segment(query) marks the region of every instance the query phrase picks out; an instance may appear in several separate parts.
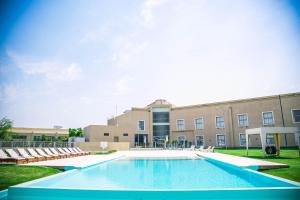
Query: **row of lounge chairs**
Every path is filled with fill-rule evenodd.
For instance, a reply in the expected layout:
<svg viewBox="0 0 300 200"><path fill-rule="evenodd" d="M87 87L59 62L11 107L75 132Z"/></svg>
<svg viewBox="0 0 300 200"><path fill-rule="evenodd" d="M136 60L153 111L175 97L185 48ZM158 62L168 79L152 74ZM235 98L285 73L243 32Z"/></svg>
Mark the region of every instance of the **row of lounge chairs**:
<svg viewBox="0 0 300 200"><path fill-rule="evenodd" d="M205 150L204 146L200 146L199 149L194 149L196 150L204 152L214 152L214 148L216 147L212 146L208 146Z"/></svg>
<svg viewBox="0 0 300 200"><path fill-rule="evenodd" d="M0 163L13 163L20 164L24 163L42 161L55 159L66 158L84 155L89 155L90 153L91 152L86 152L77 147L75 148L28 148L4 149L0 149Z"/></svg>

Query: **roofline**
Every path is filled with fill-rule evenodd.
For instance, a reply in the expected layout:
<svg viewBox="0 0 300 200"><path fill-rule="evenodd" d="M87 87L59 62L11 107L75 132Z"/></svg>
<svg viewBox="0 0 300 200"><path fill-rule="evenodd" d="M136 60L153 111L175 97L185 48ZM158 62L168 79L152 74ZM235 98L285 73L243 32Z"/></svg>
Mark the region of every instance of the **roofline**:
<svg viewBox="0 0 300 200"><path fill-rule="evenodd" d="M182 106L176 107L171 108L171 110L176 110L192 108L199 107L211 106L218 105L226 104L239 103L244 102L255 101L259 100L266 99L278 98L279 96L282 97L295 96L299 96L300 94L300 92L295 92L297 93L290 93L282 94L267 96L258 97L243 99L232 100L226 101L214 102L210 103L198 104L186 106Z"/></svg>
<svg viewBox="0 0 300 200"><path fill-rule="evenodd" d="M61 131L68 131L68 129L63 129L49 128L35 128L21 127L13 127L10 129L19 129L34 130L50 130L54 131L52 130Z"/></svg>

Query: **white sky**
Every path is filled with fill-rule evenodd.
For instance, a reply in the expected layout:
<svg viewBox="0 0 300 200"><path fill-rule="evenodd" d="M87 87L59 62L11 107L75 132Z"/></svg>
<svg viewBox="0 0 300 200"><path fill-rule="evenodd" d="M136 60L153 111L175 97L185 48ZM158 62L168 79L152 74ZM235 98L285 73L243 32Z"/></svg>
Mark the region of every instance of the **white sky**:
<svg viewBox="0 0 300 200"><path fill-rule="evenodd" d="M299 13L290 1L276 1L246 0L229 2L224 0L196 1L191 0L117 1L78 1L76 5L70 1L44 1L32 3L21 17L13 23L13 27L8 38L0 47L0 117L6 116L15 121L15 126L32 127L51 127L56 124L66 127L82 127L92 124L106 124L106 119L115 114L117 105L119 114L132 107L143 107L156 99L163 98L178 106L261 96L300 91L300 62Z"/></svg>

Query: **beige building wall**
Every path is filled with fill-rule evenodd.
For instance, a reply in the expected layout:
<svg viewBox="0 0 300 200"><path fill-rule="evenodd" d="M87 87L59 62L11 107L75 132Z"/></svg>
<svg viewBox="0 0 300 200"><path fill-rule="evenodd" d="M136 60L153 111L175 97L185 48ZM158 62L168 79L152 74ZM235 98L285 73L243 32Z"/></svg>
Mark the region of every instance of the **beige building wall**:
<svg viewBox="0 0 300 200"><path fill-rule="evenodd" d="M224 134L226 137L226 147L240 147L240 134L244 134L246 129L267 126L263 124L262 112L273 111L274 124L269 126L291 126L300 128L300 123L294 123L292 117L291 109L300 109L300 93L294 93L292 94L287 94L247 99L213 103L188 106L176 107L168 103L164 100L158 100L144 108L133 108L129 111L112 119L108 120L108 126L89 126L84 129L85 135L89 141L108 141L113 142L114 136L118 136L121 142L125 141L130 142L130 146L134 147L134 138L135 134L148 134L148 142L152 143L153 132L152 115L153 108L170 108L169 114L170 130L169 140L177 140L177 136L185 136L186 139L194 144L197 135L202 135L204 138L204 146L217 146L216 139L217 134ZM288 134L281 138L281 146L295 146L295 139L293 134ZM247 126L239 127L238 122L238 114L245 114L249 117ZM203 129L195 129L195 118L203 117L204 125ZM216 128L215 120L217 115L224 118L224 128ZM251 136L250 146L260 146L261 142L259 136ZM181 131L177 129L177 119L184 119L185 129ZM138 120L145 120L145 131L138 131L137 126ZM107 132L113 133L108 137L104 137L102 133ZM128 137L121 137L124 132L128 133Z"/></svg>

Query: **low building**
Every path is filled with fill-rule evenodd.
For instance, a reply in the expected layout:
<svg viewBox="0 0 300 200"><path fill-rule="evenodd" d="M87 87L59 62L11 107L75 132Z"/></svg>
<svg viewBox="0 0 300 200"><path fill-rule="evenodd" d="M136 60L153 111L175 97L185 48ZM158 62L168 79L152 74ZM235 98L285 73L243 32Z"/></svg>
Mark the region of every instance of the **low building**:
<svg viewBox="0 0 300 200"><path fill-rule="evenodd" d="M106 125L90 125L84 128L85 141L94 142L106 141L111 142L130 142L130 147L139 146L160 146L164 145L166 141L179 143L186 142L190 145L193 144L197 146L236 147L245 146L245 130L250 128L284 126L300 128L300 93L285 94L254 98L211 103L178 107L175 106L163 99L159 99L145 107L141 108L134 107L120 115L108 120ZM296 146L294 134L286 134L281 140L281 146ZM261 142L259 136L253 136L251 146L259 146ZM269 144L273 142L272 134L267 139Z"/></svg>
<svg viewBox="0 0 300 200"><path fill-rule="evenodd" d="M30 141L41 141L44 139L48 141L53 141L54 139L58 139L66 137L69 135L68 129L64 129L58 128L60 129L52 128L28 128L14 127L9 130L12 132L14 142L15 141L21 141L19 140L25 141L23 140Z"/></svg>

